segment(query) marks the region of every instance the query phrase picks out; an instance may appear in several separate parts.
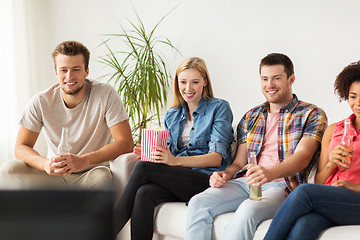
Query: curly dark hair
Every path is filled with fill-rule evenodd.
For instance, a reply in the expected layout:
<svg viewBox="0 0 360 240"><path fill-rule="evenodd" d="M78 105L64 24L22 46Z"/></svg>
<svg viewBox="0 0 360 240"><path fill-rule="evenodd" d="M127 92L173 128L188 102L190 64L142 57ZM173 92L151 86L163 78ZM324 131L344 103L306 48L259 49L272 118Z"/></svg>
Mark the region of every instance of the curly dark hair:
<svg viewBox="0 0 360 240"><path fill-rule="evenodd" d="M344 68L336 78L334 85L334 93L338 95L339 97L339 101L343 101L341 100L347 101L349 96L349 90L352 83L356 82L360 82L360 61L358 61L352 63Z"/></svg>

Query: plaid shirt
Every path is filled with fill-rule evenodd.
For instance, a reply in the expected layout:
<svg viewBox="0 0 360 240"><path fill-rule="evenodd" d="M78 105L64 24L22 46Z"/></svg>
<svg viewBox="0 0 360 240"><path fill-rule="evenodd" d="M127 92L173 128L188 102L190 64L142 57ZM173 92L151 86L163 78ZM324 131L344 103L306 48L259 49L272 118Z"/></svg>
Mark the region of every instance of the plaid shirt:
<svg viewBox="0 0 360 240"><path fill-rule="evenodd" d="M293 98L291 102L281 108L279 112L278 131L278 156L281 163L294 153L297 145L303 137L309 137L314 139L320 143L327 124L327 118L325 112L321 109L314 105L298 100L297 96L293 93ZM238 124L237 131L237 136L238 144L247 143L247 147L248 153L253 151L257 154L260 152L262 145L265 132L266 122L270 103L266 102L265 103L253 108L246 113ZM285 180L288 187L284 190L289 193L302 183L306 183L311 168L318 159L320 154L320 146L314 155L307 168L293 176L286 177Z"/></svg>

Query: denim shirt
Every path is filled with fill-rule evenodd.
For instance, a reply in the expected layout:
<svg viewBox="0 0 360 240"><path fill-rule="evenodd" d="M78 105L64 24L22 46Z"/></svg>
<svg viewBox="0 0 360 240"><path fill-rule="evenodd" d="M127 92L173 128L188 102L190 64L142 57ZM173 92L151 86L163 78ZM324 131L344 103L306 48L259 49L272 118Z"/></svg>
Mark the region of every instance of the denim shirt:
<svg viewBox="0 0 360 240"><path fill-rule="evenodd" d="M233 118L232 112L229 103L226 101L221 99L213 98L206 100L202 98L193 114L193 125L190 131L190 140L188 144L182 147L179 146L179 138L181 137L185 123L188 118L188 109L186 101L183 106L167 110L164 121L165 125L165 129L169 131L168 147L174 156L189 156L202 155L214 152L220 153L222 156L222 162L220 167L196 168L191 169L211 175L215 171L220 171L225 169L232 161L230 151L230 143L234 140L232 124Z"/></svg>

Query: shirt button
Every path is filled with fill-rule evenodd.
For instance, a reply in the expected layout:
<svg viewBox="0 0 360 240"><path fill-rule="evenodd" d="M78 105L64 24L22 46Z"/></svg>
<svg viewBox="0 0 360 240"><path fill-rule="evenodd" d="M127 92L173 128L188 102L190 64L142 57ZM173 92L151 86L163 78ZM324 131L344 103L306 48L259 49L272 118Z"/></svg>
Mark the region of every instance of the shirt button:
<svg viewBox="0 0 360 240"><path fill-rule="evenodd" d="M189 146L192 146L191 142L190 144L189 142Z"/></svg>
<svg viewBox="0 0 360 240"><path fill-rule="evenodd" d="M192 127L191 130L194 130L194 127Z"/></svg>

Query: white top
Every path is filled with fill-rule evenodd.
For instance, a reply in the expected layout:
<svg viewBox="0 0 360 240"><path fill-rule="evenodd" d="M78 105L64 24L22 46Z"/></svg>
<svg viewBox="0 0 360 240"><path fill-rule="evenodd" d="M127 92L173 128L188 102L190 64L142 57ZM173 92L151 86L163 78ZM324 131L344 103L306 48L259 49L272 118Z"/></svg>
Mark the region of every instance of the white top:
<svg viewBox="0 0 360 240"><path fill-rule="evenodd" d="M113 140L109 128L129 118L123 106L121 99L115 90L111 85L94 81L86 80L86 90L85 97L79 105L71 109L67 108L61 96L59 83L46 90L41 92L33 97L28 104L20 121L20 125L30 130L39 133L43 127L48 149L48 159L56 154L61 136L62 127L68 127L69 139L70 153L81 155L98 150Z"/></svg>
<svg viewBox="0 0 360 240"><path fill-rule="evenodd" d="M181 136L180 137L179 141L180 147L182 147L186 145L188 145L188 144L190 140L190 132L193 125L193 121L187 120L185 123L183 131Z"/></svg>

